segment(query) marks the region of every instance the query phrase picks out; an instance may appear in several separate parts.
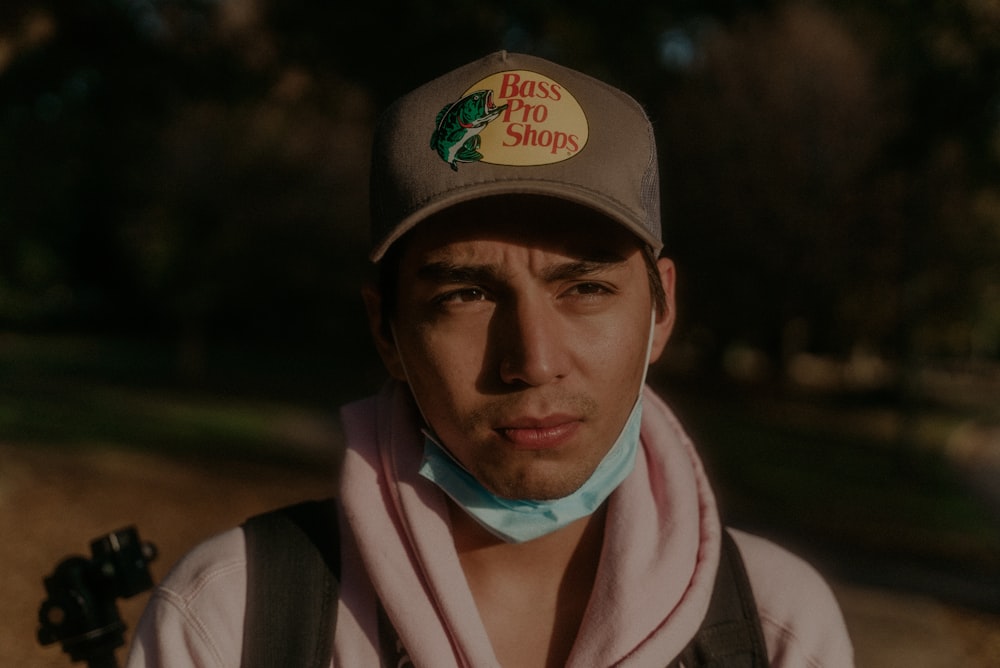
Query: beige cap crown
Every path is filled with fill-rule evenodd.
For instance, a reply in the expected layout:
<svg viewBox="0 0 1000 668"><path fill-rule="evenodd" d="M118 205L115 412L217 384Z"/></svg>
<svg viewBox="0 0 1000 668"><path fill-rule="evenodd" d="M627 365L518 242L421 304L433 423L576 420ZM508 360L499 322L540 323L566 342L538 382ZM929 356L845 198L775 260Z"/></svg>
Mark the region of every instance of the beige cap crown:
<svg viewBox="0 0 1000 668"><path fill-rule="evenodd" d="M372 261L377 262L394 242L428 216L456 204L482 197L509 194L544 195L592 208L627 227L656 253L662 248L656 149L652 127L642 107L627 94L597 79L537 57L498 51L444 75L400 98L385 111L376 127L372 159L371 188Z"/></svg>

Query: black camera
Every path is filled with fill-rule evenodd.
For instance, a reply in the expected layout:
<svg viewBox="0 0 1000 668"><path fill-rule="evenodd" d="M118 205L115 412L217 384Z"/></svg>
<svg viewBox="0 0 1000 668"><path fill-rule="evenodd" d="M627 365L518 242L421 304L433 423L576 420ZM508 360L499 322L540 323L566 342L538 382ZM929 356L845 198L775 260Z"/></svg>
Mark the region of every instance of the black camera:
<svg viewBox="0 0 1000 668"><path fill-rule="evenodd" d="M38 640L43 646L59 642L72 661L87 661L91 668L114 668L117 664L113 651L124 644L125 625L118 611L115 599L128 598L151 588L154 584L147 565L156 557L156 548L152 543L140 541L136 527L127 527L91 541L92 557L70 556L59 563L52 574L43 580L48 598L42 602L39 612Z"/></svg>

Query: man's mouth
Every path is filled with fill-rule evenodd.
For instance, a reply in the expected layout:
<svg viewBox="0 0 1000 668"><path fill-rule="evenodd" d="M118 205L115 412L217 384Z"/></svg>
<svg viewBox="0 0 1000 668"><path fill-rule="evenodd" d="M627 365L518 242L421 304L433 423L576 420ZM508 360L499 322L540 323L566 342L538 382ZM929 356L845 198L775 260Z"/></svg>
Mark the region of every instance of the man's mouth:
<svg viewBox="0 0 1000 668"><path fill-rule="evenodd" d="M541 418L528 418L516 420L497 428L496 432L516 449L527 450L540 450L556 448L568 441L580 428L582 421L578 418L566 415L554 415Z"/></svg>

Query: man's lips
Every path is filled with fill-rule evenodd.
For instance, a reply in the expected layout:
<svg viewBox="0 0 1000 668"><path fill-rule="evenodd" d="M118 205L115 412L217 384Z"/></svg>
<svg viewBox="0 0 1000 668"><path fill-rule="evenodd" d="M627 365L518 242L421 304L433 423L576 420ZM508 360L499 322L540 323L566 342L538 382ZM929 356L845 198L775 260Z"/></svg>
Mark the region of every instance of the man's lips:
<svg viewBox="0 0 1000 668"><path fill-rule="evenodd" d="M499 427L495 431L504 439L513 445L517 449L536 450L555 448L569 440L577 431L582 423L580 419L572 416L555 415L539 419L525 419L517 420Z"/></svg>

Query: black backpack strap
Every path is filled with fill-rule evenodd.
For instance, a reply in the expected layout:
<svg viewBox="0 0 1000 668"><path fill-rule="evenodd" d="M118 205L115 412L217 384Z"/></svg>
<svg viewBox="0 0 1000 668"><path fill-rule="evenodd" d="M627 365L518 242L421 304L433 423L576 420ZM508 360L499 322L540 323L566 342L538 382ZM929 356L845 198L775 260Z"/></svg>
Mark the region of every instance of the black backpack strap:
<svg viewBox="0 0 1000 668"><path fill-rule="evenodd" d="M769 664L767 650L756 605L747 573L737 545L727 530L723 530L719 567L707 614L696 636L671 666L714 668L766 668Z"/></svg>
<svg viewBox="0 0 1000 668"><path fill-rule="evenodd" d="M308 668L328 668L332 655L332 643L339 594L340 556L336 504L331 498L323 501L307 501L252 517L243 524L246 546L247 570L247 593L241 668L272 668L276 666L292 666Z"/></svg>

